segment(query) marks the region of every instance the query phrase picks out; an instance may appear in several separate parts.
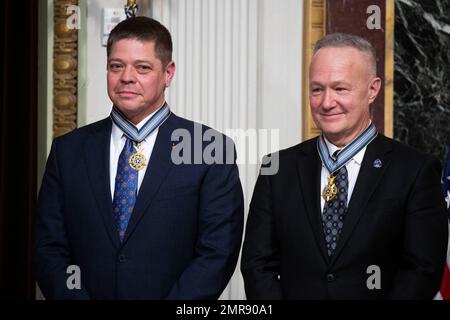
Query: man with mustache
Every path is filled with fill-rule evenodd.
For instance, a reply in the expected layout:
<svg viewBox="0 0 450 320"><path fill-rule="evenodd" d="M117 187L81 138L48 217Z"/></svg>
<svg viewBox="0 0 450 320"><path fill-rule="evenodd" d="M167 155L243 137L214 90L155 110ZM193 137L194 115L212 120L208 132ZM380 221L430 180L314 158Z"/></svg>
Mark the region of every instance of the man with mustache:
<svg viewBox="0 0 450 320"><path fill-rule="evenodd" d="M439 288L446 255L447 221L440 182L441 170L438 161L425 154L401 144L378 133L371 119L370 105L376 98L382 82L376 75L375 50L369 42L359 37L346 34L330 34L316 43L310 67L310 107L315 123L322 132L320 136L279 152L279 171L274 175L260 175L256 184L250 207L243 250L241 269L244 277L246 294L248 299L432 299Z"/></svg>
<svg viewBox="0 0 450 320"><path fill-rule="evenodd" d="M74 131L54 140L40 191L35 246L35 272L38 283L45 297L49 299L217 299L227 284L235 268L241 243L243 223L243 198L238 170L233 157L231 162L174 163L172 134L178 130L189 133L195 140L193 122L176 116L165 101L165 90L170 84L175 73L175 64L172 58L172 41L169 31L157 21L146 17L135 17L121 22L111 31L107 46L107 77L108 93L113 105L110 117ZM81 276L79 287L70 286L68 269L71 265L77 266ZM228 146L233 142L215 131L215 136ZM183 152L194 155L195 150L189 144ZM206 148L203 142L201 153ZM202 127L203 132L210 129Z"/></svg>

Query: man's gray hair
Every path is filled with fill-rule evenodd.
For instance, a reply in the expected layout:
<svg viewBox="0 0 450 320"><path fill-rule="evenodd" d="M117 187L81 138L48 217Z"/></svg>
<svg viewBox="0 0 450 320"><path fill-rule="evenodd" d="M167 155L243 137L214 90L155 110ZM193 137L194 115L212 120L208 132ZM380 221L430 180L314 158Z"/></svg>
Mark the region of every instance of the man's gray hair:
<svg viewBox="0 0 450 320"><path fill-rule="evenodd" d="M320 49L328 47L351 47L365 53L369 55L371 66L371 71L373 71L376 76L376 53L375 49L370 42L363 38L358 36L349 34L341 33L333 33L329 34L317 41L313 49L313 55L315 55Z"/></svg>

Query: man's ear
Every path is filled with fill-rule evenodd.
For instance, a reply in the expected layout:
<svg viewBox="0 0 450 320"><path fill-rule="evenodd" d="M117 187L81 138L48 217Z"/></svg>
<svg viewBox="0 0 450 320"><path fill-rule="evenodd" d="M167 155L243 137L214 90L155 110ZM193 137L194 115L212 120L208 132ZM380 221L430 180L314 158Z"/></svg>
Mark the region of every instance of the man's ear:
<svg viewBox="0 0 450 320"><path fill-rule="evenodd" d="M169 87L173 78L175 74L176 66L174 61L172 59L167 65L165 69L165 82L166 87Z"/></svg>
<svg viewBox="0 0 450 320"><path fill-rule="evenodd" d="M378 94L380 90L381 86L381 79L378 77L374 77L369 84L369 104L370 104L374 101Z"/></svg>

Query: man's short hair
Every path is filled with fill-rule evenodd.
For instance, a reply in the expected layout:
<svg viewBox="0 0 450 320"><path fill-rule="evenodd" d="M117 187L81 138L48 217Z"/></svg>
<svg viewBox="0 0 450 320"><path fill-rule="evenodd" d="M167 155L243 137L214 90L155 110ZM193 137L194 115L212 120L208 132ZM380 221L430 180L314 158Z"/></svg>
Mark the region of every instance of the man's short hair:
<svg viewBox="0 0 450 320"><path fill-rule="evenodd" d="M351 47L365 53L369 56L372 70L375 76L376 74L376 53L375 49L370 42L363 38L359 36L349 34L341 33L333 33L325 36L318 41L316 43L313 49L313 55L315 55L320 49L328 47Z"/></svg>
<svg viewBox="0 0 450 320"><path fill-rule="evenodd" d="M107 44L107 55L109 58L113 44L123 39L134 39L142 41L153 41L155 45L155 55L161 60L163 67L166 67L168 63L172 60L172 53L173 47L170 32L162 24L155 20L144 16L140 16L127 19L119 23L110 33Z"/></svg>

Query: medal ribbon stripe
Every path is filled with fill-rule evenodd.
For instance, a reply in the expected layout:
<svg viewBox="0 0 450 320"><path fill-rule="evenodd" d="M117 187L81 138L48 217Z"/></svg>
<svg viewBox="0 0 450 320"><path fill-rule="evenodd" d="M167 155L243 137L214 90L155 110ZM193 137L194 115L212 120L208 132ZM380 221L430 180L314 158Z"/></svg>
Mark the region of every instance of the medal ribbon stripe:
<svg viewBox="0 0 450 320"><path fill-rule="evenodd" d="M319 137L317 144L318 151L322 162L330 173L332 173L338 170L343 166L361 150L365 147L377 136L377 132L375 127L373 123L351 143L339 153L336 161L329 155L329 151L325 142L323 135Z"/></svg>
<svg viewBox="0 0 450 320"><path fill-rule="evenodd" d="M330 173L331 173L331 168L333 164L333 159L329 157L329 151L324 140L322 136L320 136L318 140L318 149L320 157L322 161Z"/></svg>
<svg viewBox="0 0 450 320"><path fill-rule="evenodd" d="M127 134L127 136L131 139L133 139L133 137L138 135L138 131L136 127L127 121L123 115L121 114L119 110L114 107L113 106L113 110L111 112L111 117L114 122L121 128L123 132Z"/></svg>
<svg viewBox="0 0 450 320"><path fill-rule="evenodd" d="M154 127L159 127L160 124L166 120L169 115L170 112L168 108L163 107L154 115L155 117L153 120L151 119L142 127L139 133L138 140L138 141L142 141L143 140L150 134Z"/></svg>
<svg viewBox="0 0 450 320"><path fill-rule="evenodd" d="M148 136L157 128L169 117L171 113L169 108L166 102L163 107L162 107L147 121L143 127L139 130L130 122L124 116L114 105L110 115L112 120L124 133L127 137L134 141L138 142L138 143L142 141Z"/></svg>
<svg viewBox="0 0 450 320"><path fill-rule="evenodd" d="M348 159L352 157L364 147L371 141L376 137L377 133L374 125L372 123L356 140L351 143L348 147L344 148L338 156L338 161L340 157L344 158L343 161L347 161Z"/></svg>

